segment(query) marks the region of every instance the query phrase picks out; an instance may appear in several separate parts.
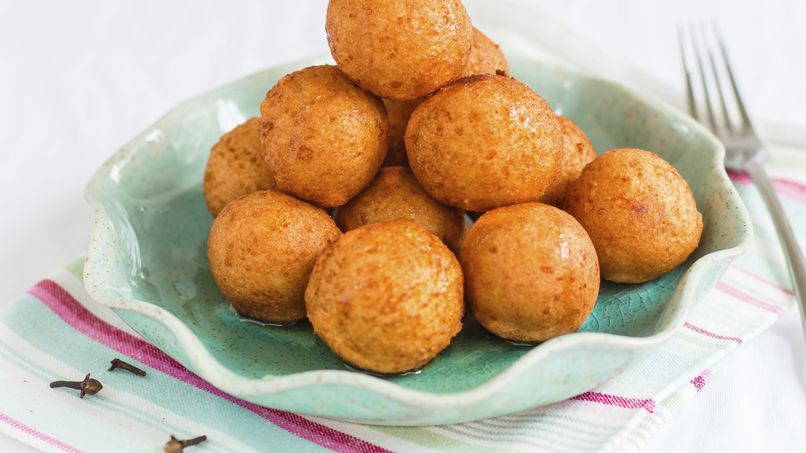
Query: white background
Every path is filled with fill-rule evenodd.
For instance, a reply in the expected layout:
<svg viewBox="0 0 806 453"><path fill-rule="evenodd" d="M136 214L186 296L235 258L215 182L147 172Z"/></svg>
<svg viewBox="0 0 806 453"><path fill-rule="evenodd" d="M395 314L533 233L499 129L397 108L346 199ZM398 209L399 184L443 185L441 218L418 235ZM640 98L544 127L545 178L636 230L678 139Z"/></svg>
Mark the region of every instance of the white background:
<svg viewBox="0 0 806 453"><path fill-rule="evenodd" d="M326 1L148 1L16 2L0 0L0 245L0 305L18 295L42 277L82 253L90 239L91 219L82 197L83 186L96 168L114 151L176 103L211 88L267 66L328 52L323 27ZM675 87L681 86L675 27L678 22L717 18L733 52L734 62L753 113L765 122L806 126L806 2L791 0L756 2L714 1L521 1L526 7L542 10L574 31L568 36L557 36L558 46L578 38L595 43L616 61L623 61ZM680 452L695 451L802 451L806 446L806 359L799 325L794 309L765 334L746 344L719 369L698 397L685 407L647 447L647 451ZM0 451L26 450L13 440L0 437Z"/></svg>

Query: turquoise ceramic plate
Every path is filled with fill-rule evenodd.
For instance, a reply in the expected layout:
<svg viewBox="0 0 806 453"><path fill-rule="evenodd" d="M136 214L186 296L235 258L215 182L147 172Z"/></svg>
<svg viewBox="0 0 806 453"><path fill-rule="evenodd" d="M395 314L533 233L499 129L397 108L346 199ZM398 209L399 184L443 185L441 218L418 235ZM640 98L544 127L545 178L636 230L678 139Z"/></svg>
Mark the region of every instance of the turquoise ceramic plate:
<svg viewBox="0 0 806 453"><path fill-rule="evenodd" d="M287 328L267 327L241 321L227 305L212 281L206 256L206 238L212 220L204 205L200 183L210 147L224 132L256 113L266 90L284 74L315 62L307 61L266 70L217 89L178 106L116 153L93 177L85 194L94 211L96 226L85 270L86 287L95 299L114 308L132 328L210 383L233 395L269 407L309 414L379 424L413 425L461 422L509 413L561 400L585 391L620 372L633 357L664 341L681 323L688 308L708 292L731 260L742 252L752 235L748 217L722 166L723 149L716 139L688 117L665 105L642 98L624 87L510 54L512 73L541 93L559 111L580 123L600 151L616 147L638 147L655 151L672 163L689 182L706 221L702 241L691 260L659 280L640 285L604 284L595 309L579 331L533 347L515 346L488 334L470 319L453 344L418 374L381 378L351 371L312 333L309 323Z"/></svg>

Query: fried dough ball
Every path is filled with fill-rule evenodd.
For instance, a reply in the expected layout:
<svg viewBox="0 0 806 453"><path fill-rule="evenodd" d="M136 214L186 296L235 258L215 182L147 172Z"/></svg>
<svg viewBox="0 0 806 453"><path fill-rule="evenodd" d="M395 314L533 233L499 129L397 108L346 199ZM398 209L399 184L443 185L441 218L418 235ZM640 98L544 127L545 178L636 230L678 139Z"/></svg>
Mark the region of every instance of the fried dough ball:
<svg viewBox="0 0 806 453"><path fill-rule="evenodd" d="M464 76L468 76L484 74L496 74L500 72L508 74L509 70L508 63L504 55L499 46L479 30L474 27L473 41L469 58L463 74Z"/></svg>
<svg viewBox="0 0 806 453"><path fill-rule="evenodd" d="M261 105L261 130L264 149L264 158L280 190L322 207L335 207L345 203L370 183L384 159L387 147L387 125L386 112L380 99L362 90L353 83L335 66L314 66L287 75L270 90Z"/></svg>
<svg viewBox="0 0 806 453"><path fill-rule="evenodd" d="M203 183L205 199L208 209L215 218L226 204L240 197L259 190L273 189L276 185L262 157L262 146L260 142L260 122L258 118L252 118L223 135L213 147L207 162Z"/></svg>
<svg viewBox="0 0 806 453"><path fill-rule="evenodd" d="M563 135L563 150L559 172L554 182L540 200L541 202L555 206L561 206L571 183L578 178L585 166L596 158L596 153L595 149L585 133L574 121L567 117L558 115Z"/></svg>
<svg viewBox="0 0 806 453"><path fill-rule="evenodd" d="M413 111L423 100L422 97L408 101L397 101L389 99L383 99L388 114L389 132L389 149L383 166L407 165L404 136L408 121ZM463 76L468 76L486 74L497 74L500 70L507 74L509 70L507 61L499 46L480 31L474 27L473 43L468 61L463 72Z"/></svg>
<svg viewBox="0 0 806 453"><path fill-rule="evenodd" d="M562 135L559 121L547 102L527 86L512 78L494 75L481 75L461 80L441 89L417 107L411 117L406 132L406 146L410 167L420 183L431 196L444 203L470 211L482 211L501 206L536 200L543 194L553 181L559 168L562 149Z"/></svg>
<svg viewBox="0 0 806 453"><path fill-rule="evenodd" d="M345 74L363 88L381 97L398 100L410 100L425 96L447 82L461 77L469 56L473 37L473 26L460 0L413 0L399 1L377 0L330 0L327 11L326 30L332 55Z"/></svg>
<svg viewBox="0 0 806 453"><path fill-rule="evenodd" d="M689 186L672 165L653 153L638 149L617 149L602 154L584 169L581 175L571 186L565 201L565 209L578 220L588 232L596 248L604 279L622 283L641 283L663 275L684 262L699 244L703 226L703 221Z"/></svg>
<svg viewBox="0 0 806 453"><path fill-rule="evenodd" d="M481 216L467 235L462 245L461 260L466 282L467 300L474 317L488 330L505 339L524 342L540 342L578 329L594 307L600 283L599 268L595 249L585 230L573 217L557 208L539 203L533 202L493 209Z"/></svg>
<svg viewBox="0 0 806 453"><path fill-rule="evenodd" d="M214 221L208 238L208 256L212 275L222 294L240 314L263 322L282 323L295 322L305 317L304 291L316 258L324 248L336 240L341 234L332 219L323 210L279 192L271 190L255 192L228 204Z"/></svg>
<svg viewBox="0 0 806 453"><path fill-rule="evenodd" d="M383 166L392 166L407 165L407 160L404 137L407 124L410 117L413 111L423 99L417 99L409 101L398 101L387 99L382 99L386 108L388 120L388 151Z"/></svg>
<svg viewBox="0 0 806 453"><path fill-rule="evenodd" d="M370 224L348 232L318 258L305 294L307 313L317 335L344 361L361 369L382 373L399 373L420 368L448 346L452 338L461 330L463 311L463 281L461 267L452 252L436 237L414 222L399 220L385 223Z"/></svg>
<svg viewBox="0 0 806 453"><path fill-rule="evenodd" d="M414 221L442 240L454 251L458 251L465 228L464 214L462 210L444 205L431 198L422 188L407 167L384 167L370 186L337 211L336 220L339 227L345 232L372 223L379 223L401 219Z"/></svg>

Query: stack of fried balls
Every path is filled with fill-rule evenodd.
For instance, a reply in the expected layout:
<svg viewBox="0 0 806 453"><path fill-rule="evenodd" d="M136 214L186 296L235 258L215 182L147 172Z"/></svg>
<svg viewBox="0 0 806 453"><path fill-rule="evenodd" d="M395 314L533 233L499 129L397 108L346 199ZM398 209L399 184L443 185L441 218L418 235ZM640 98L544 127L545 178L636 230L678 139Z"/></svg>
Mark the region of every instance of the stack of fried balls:
<svg viewBox="0 0 806 453"><path fill-rule="evenodd" d="M288 324L308 318L315 332L343 361L358 369L391 374L419 369L444 350L461 330L466 308L485 329L509 341L535 343L578 330L595 305L601 278L620 283L638 283L657 278L684 262L699 244L703 222L688 184L669 163L649 151L619 148L597 156L585 133L569 118L557 115L539 94L510 75L506 59L497 45L474 27L460 0L329 0L325 30L336 65L312 66L287 75L267 92L259 114L224 135L211 151L203 181L206 202L215 219L209 234L208 254L212 275L224 297L240 315L267 323ZM466 212L478 219L471 228Z"/></svg>

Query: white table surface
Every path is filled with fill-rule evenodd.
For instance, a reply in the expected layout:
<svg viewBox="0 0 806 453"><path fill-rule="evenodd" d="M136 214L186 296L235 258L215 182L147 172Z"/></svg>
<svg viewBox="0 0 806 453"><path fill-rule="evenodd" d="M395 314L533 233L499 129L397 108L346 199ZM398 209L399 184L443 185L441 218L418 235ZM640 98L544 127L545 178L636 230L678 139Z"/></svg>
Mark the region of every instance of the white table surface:
<svg viewBox="0 0 806 453"><path fill-rule="evenodd" d="M159 2L155 0L58 2L0 0L0 192L3 202L0 236L0 305L14 298L42 277L82 253L91 233L91 219L82 197L83 184L111 153L175 104L198 93L264 67L327 52L323 23L326 1L251 1L229 2L195 1ZM521 0L528 7L541 9L570 28L574 35L596 43L614 58L638 68L675 87L682 86L674 27L678 21L717 18L733 52L734 63L754 115L773 124L798 124L806 130L806 2L791 0L748 2L679 0L675 2L618 0L608 2ZM716 370L710 382L646 447L647 452L729 451L738 452L774 451L799 453L806 448L806 353L796 311L792 310L765 333L744 345ZM0 452L31 451L28 447L0 435Z"/></svg>

